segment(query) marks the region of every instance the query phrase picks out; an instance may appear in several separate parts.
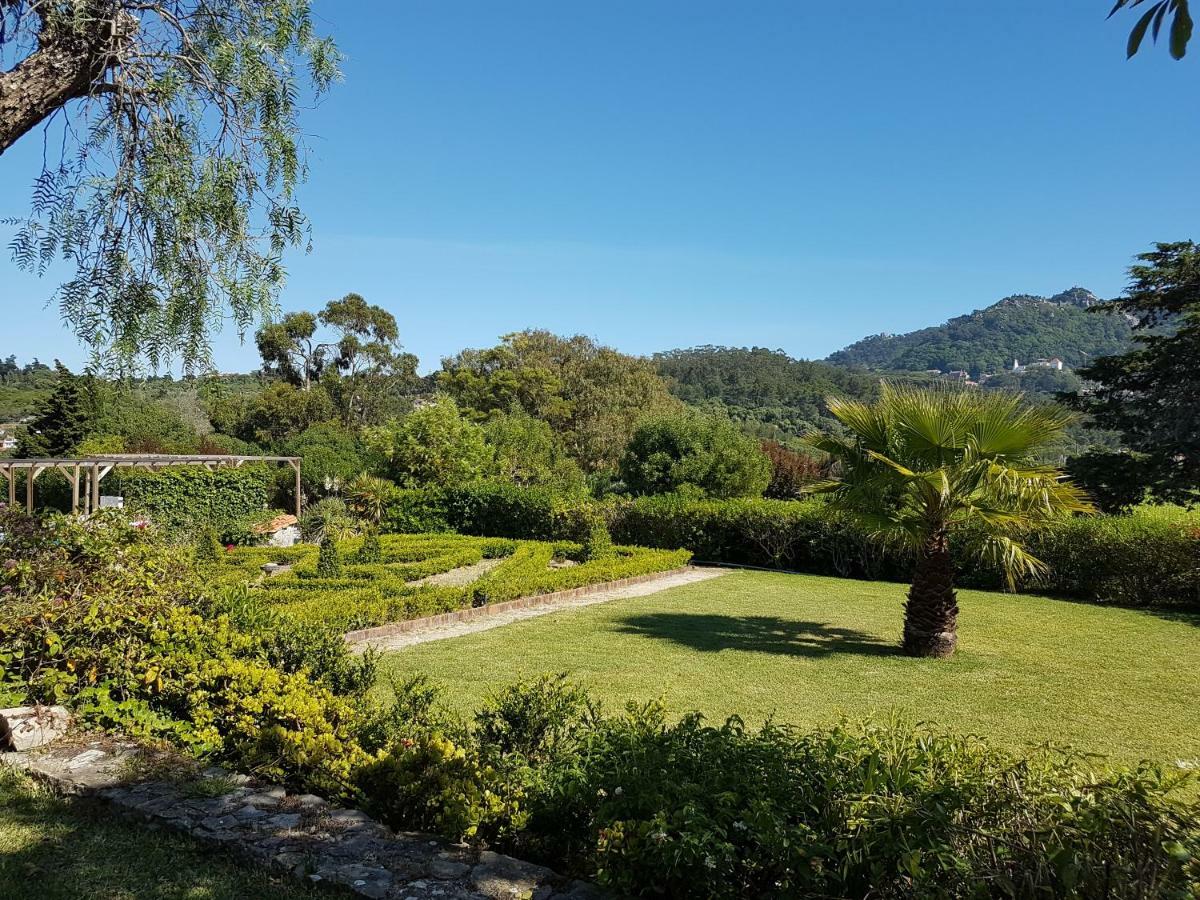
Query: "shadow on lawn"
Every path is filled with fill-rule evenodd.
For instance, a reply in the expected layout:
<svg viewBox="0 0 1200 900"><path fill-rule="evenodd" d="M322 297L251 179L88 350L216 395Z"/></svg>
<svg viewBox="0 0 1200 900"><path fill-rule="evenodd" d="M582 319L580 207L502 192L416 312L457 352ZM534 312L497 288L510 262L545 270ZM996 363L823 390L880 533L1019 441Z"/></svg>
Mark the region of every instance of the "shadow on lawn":
<svg viewBox="0 0 1200 900"><path fill-rule="evenodd" d="M704 652L714 652L727 649L807 657L821 657L839 653L876 656L896 655L900 653L898 645L885 642L867 633L810 621L800 621L770 616L741 616L666 612L626 617L617 628L620 632L664 640Z"/></svg>

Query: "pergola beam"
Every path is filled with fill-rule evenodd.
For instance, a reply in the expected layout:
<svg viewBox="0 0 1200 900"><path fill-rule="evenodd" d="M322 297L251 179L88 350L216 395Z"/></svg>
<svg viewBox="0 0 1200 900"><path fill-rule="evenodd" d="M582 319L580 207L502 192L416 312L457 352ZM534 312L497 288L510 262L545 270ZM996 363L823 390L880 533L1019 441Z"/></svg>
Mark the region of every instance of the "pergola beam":
<svg viewBox="0 0 1200 900"><path fill-rule="evenodd" d="M115 468L145 468L152 471L164 467L198 465L214 471L222 467L240 468L243 464L264 462L285 463L291 466L295 473L295 515L300 516L302 495L301 480L302 457L276 456L134 454L110 454L87 457L20 459L7 459L0 462L0 473L6 477L8 484L8 502L10 506L16 505L16 472L22 469L26 471L26 509L33 512L33 483L40 474L49 469L60 470L72 485L72 512L78 512L82 485L79 479L86 476L87 490L84 496L87 513L99 509L100 481Z"/></svg>

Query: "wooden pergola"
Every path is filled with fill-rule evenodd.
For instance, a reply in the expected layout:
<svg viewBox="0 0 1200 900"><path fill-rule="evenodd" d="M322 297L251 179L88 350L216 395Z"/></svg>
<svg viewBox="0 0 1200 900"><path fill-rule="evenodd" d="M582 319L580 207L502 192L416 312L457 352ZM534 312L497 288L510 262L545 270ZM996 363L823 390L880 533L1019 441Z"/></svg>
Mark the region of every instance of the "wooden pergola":
<svg viewBox="0 0 1200 900"><path fill-rule="evenodd" d="M152 470L172 466L203 466L212 470L223 467L237 468L247 463L273 462L290 464L295 474L295 512L298 518L301 511L301 457L271 456L198 455L136 454L110 454L76 458L0 459L0 474L6 478L9 506L16 505L16 474L25 471L25 502L27 511L32 512L34 507L34 481L46 470L60 470L72 485L72 513L81 512L90 513L100 507L100 484L103 478L115 468L140 468Z"/></svg>

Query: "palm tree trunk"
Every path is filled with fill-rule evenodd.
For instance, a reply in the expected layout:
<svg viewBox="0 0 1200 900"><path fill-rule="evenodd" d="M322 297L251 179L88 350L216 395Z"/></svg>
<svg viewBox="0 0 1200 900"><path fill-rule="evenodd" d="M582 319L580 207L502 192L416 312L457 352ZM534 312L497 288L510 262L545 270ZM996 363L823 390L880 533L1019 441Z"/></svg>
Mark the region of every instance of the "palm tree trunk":
<svg viewBox="0 0 1200 900"><path fill-rule="evenodd" d="M949 536L943 528L932 533L919 553L905 609L903 651L910 656L945 658L954 654L957 641L957 607L949 545Z"/></svg>

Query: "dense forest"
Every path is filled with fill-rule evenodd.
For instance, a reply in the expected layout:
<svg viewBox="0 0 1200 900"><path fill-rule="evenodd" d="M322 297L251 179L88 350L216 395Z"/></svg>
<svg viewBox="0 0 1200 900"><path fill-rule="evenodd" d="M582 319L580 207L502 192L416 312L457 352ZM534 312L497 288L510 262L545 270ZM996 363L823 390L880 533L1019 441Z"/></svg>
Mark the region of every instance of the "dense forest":
<svg viewBox="0 0 1200 900"><path fill-rule="evenodd" d="M493 347L464 350L444 360L439 371L421 378L415 357L401 350L395 318L352 293L317 312L292 313L256 335L263 367L256 373L176 380L168 376L114 383L34 361L21 365L14 355L0 361L0 422L28 421L17 452L26 455L131 452L273 452L307 456L312 493L374 466L388 468L400 483L418 478L395 461L398 445L413 449L447 439L457 443L445 460L428 459L417 467L472 466L481 473L502 472L516 481L603 485L617 481L622 457L641 421L655 417L704 416L709 422L731 422L747 437L795 449L810 430L839 431L824 402L831 395L867 399L877 396L882 369L893 379L937 380L924 369L963 367L1002 372L986 381L983 390L1018 390L1040 403L1081 386L1069 364L1127 346L1129 328L1124 319L1087 311L1097 299L1076 288L1051 299L1014 297L948 324L901 337L871 337L833 356L840 363L798 360L777 349L709 346L664 351L645 359L621 353L582 336L562 337L538 329L507 335ZM1114 447L1114 436L1075 424L1055 458L1076 456L1090 446ZM1061 355L1069 368L1007 372L1006 358Z"/></svg>
<svg viewBox="0 0 1200 900"><path fill-rule="evenodd" d="M853 372L826 363L793 359L781 350L704 346L658 353L653 357L658 371L667 381L673 394L690 405L726 415L760 437L782 440L797 436L814 427L831 428L836 424L825 408L824 399L831 394L863 398L871 396L877 389L877 378Z"/></svg>
<svg viewBox="0 0 1200 900"><path fill-rule="evenodd" d="M829 356L828 361L840 365L884 371L966 370L974 377L988 373L998 373L1011 369L1014 358L1023 363L1038 358L1060 357L1071 368L1085 365L1099 356L1121 353L1130 347L1131 325L1124 317L1091 310L1102 301L1083 288L1074 288L1049 298L1015 294L981 310L951 319L947 323L900 335L881 334L867 337Z"/></svg>

